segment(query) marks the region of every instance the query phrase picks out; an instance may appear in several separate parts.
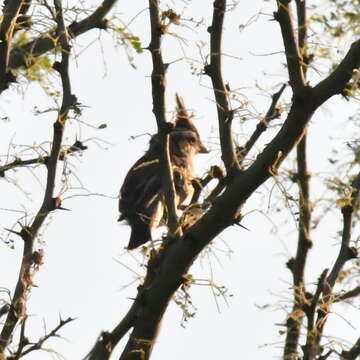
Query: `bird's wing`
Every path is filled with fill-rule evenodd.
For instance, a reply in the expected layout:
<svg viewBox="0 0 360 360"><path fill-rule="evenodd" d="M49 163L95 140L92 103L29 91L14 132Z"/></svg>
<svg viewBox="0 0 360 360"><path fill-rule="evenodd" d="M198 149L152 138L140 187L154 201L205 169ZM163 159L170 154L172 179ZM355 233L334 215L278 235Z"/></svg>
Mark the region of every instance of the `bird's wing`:
<svg viewBox="0 0 360 360"><path fill-rule="evenodd" d="M146 208L149 208L152 202L156 201L161 191L161 180L159 176L159 167L158 158L151 156L147 156L146 154L136 162L129 171L125 178L124 182L120 191L119 209L122 214L123 219L124 218L132 214L145 212Z"/></svg>

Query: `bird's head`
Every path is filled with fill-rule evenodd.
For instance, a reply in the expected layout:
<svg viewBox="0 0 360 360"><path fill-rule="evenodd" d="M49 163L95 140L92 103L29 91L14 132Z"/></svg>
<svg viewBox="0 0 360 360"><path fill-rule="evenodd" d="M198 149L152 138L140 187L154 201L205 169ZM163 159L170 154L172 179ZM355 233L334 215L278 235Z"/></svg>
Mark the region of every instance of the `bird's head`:
<svg viewBox="0 0 360 360"><path fill-rule="evenodd" d="M170 134L171 142L170 141L171 150L171 154L176 156L185 158L192 157L199 153L208 153L207 148L203 144L201 140L198 132L189 115L188 114L182 98L176 93L177 112L177 116L174 127Z"/></svg>

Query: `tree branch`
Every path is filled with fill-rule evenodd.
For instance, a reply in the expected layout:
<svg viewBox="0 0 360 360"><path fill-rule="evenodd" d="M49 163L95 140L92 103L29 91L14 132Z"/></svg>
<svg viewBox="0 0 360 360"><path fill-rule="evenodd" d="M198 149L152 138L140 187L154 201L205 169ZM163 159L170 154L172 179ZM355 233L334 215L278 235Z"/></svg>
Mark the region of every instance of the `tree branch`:
<svg viewBox="0 0 360 360"><path fill-rule="evenodd" d="M360 286L358 286L353 289L346 292L336 297L335 301L341 301L349 299L356 297L360 295Z"/></svg>
<svg viewBox="0 0 360 360"><path fill-rule="evenodd" d="M243 147L238 147L237 152L240 166L243 162L243 161L254 145L259 139L263 132L265 132L269 124L273 119L278 118L281 114L277 106L277 104L281 96L287 85L288 84L283 84L279 90L279 91L273 94L271 103L267 112L264 118L260 120L256 127L255 131L252 134L249 139Z"/></svg>
<svg viewBox="0 0 360 360"><path fill-rule="evenodd" d="M351 79L354 73L360 66L360 40L357 40L352 44L350 49L344 58L333 72L329 76L319 83L313 88L314 95L314 99L316 102L316 106L320 106L322 104L327 100L334 95L342 93L346 85Z"/></svg>
<svg viewBox="0 0 360 360"><path fill-rule="evenodd" d="M341 359L346 360L356 360L360 354L360 337L350 350L346 351L342 351L341 355Z"/></svg>
<svg viewBox="0 0 360 360"><path fill-rule="evenodd" d="M6 171L20 167L25 167L31 165L42 164L46 165L49 160L49 155L39 156L39 157L26 160L21 159L16 157L15 160L7 164L0 166L0 177L4 177ZM61 150L59 156L59 160L64 160L66 156L80 151L86 150L88 148L80 140L76 140L74 144L67 148Z"/></svg>
<svg viewBox="0 0 360 360"><path fill-rule="evenodd" d="M69 317L68 319L62 320L61 318L59 323L52 331L41 338L35 343L31 345L32 344L27 344L32 346L29 347L29 348L21 352L19 356L14 359L15 360L19 359L24 356L30 353L31 352L41 349L43 344L49 339L52 337L54 337L58 336L57 332L64 326L69 323L75 320L75 319Z"/></svg>
<svg viewBox="0 0 360 360"><path fill-rule="evenodd" d="M296 254L295 258L290 260L288 264L293 276L293 282L294 296L292 313L296 313L306 305L306 291L304 279L304 275L307 258L308 253L312 246L312 241L310 235L311 216L312 208L310 201L310 192L309 188L310 180L310 176L307 166L307 135L305 131L304 134L297 147L297 153L296 157L297 165L297 173L296 177L299 190L299 210L298 233L298 241ZM287 322L287 334L284 349L284 358L286 359L297 355L299 341L302 322L302 318L300 315L297 319L289 318ZM296 0L298 35L297 43L300 50L300 58L305 60L306 56L307 41L306 10L306 0ZM315 310L311 308L307 313L308 323L307 335L311 334L313 318ZM300 70L303 81L305 83L307 70L306 65L303 60L299 60ZM318 290L324 279L325 275L322 275L319 280Z"/></svg>
<svg viewBox="0 0 360 360"><path fill-rule="evenodd" d="M118 343L125 335L131 328L134 325L139 308L141 295L143 287L141 287L138 292L138 294L127 314L126 314L115 328L110 332L103 332L98 340L84 360L108 360L112 354L113 350ZM144 282L147 283L147 281Z"/></svg>
<svg viewBox="0 0 360 360"><path fill-rule="evenodd" d="M38 253L33 251L35 240L38 232L50 211L54 210L61 205L53 197L57 165L61 147L64 127L70 107L74 105L74 97L71 93L70 80L68 70L70 48L67 34L63 18L62 9L60 0L54 0L56 10L57 34L61 49L61 63L55 63L54 67L60 74L63 89L62 104L56 121L54 125L53 141L49 159L47 163L47 176L46 187L43 202L31 226L24 226L19 234L24 242L23 256L18 279L13 298L11 302L11 307L0 335L0 358L5 356L5 352L10 342L17 323L26 316L26 305L27 295L31 289L34 272L38 269L37 258Z"/></svg>
<svg viewBox="0 0 360 360"><path fill-rule="evenodd" d="M153 69L151 77L152 83L153 109L157 124L159 139L161 145L160 164L160 168L162 183L168 214L168 226L171 236L180 235L181 229L179 225L179 220L177 215L175 199L176 194L170 157L169 144L169 134L172 129L173 124L167 122L165 112L165 91L166 81L165 76L166 68L162 58L161 45L162 36L164 31L160 21L159 4L159 0L149 0L149 5L151 29L151 40L148 48L152 54Z"/></svg>
<svg viewBox="0 0 360 360"><path fill-rule="evenodd" d="M54 39L55 35L53 30L51 30L43 34L28 43L14 49L11 54L9 61L9 67L13 69L23 66L27 66L29 63L29 57L38 57L51 50L55 47ZM97 28L102 29L106 28L106 22L105 17L118 0L104 0L92 14L79 22L74 22L67 28L67 32L72 39L92 29Z"/></svg>
<svg viewBox="0 0 360 360"><path fill-rule="evenodd" d="M234 112L229 109L228 96L228 85L225 86L222 76L221 62L222 56L222 51L221 47L224 16L226 11L226 0L215 0L213 4L214 9L213 12L212 25L207 29L210 34L210 64L205 67L205 73L210 76L212 83L217 109L219 128L219 133L222 157L228 175L240 169L233 142L231 128Z"/></svg>
<svg viewBox="0 0 360 360"><path fill-rule="evenodd" d="M296 95L302 92L305 86L305 82L304 75L302 69L302 57L299 51L297 41L295 35L294 27L292 21L292 15L290 5L291 0L277 0L278 7L278 11L274 15L275 20L279 22L281 30L284 45L288 68L288 72L291 86L295 95Z"/></svg>
<svg viewBox="0 0 360 360"><path fill-rule="evenodd" d="M4 177L5 176L5 172L18 167L25 167L31 165L42 164L46 164L46 162L48 158L47 156L41 156L32 159L24 160L17 158L13 161L7 164L0 166L0 177Z"/></svg>
<svg viewBox="0 0 360 360"><path fill-rule="evenodd" d="M316 336L312 339L311 349L309 346L309 353L311 356L307 357L306 360L312 360L320 353L320 344L327 318L332 302L334 302L335 298L332 294L333 287L339 274L346 262L357 257L357 249L349 247L351 237L352 222L357 206L360 188L360 172L352 183L353 191L349 203L343 206L341 210L343 217L343 226L341 246L338 256L332 269L326 279L324 285L320 309L319 307L316 323Z"/></svg>

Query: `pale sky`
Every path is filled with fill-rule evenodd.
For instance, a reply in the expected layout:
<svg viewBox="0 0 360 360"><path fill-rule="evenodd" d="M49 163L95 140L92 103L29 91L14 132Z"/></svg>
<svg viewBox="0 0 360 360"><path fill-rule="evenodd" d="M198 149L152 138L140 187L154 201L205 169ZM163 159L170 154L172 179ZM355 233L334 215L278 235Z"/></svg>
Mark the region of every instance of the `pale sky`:
<svg viewBox="0 0 360 360"><path fill-rule="evenodd" d="M86 48L100 33L93 31L75 40L74 49L80 56L72 61L71 74L73 92L85 107L80 121L95 127L106 122L107 129L97 130L75 120L68 121L64 144L72 144L77 137L89 147L82 155L69 157L66 169L72 172L67 183L73 188L62 194L63 205L72 212L57 211L52 214L37 246L45 249L45 263L35 278L36 287L31 292L28 308L29 319L27 327L30 340L35 340L43 334L43 323L49 330L57 325L59 314L64 318L70 316L78 319L60 330L65 339L50 340L45 347L54 349L67 359L80 359L89 351L101 330L111 330L127 311L136 292L136 277L144 274L143 260L139 250L129 252L124 249L129 239L129 226L117 222L117 196L127 170L146 150L149 136L128 140L133 136L157 131L152 106L150 77L151 69L150 53L134 54L135 71L129 64L122 46L116 47L111 32L100 34L101 46L99 41ZM190 271L196 279L211 279L228 290L227 304L221 296L215 299L209 286L193 286L190 291L197 315L184 328L180 326L182 312L173 302L165 316L159 338L153 353L153 359L200 359L237 358L248 359L277 358L281 355L284 336L279 333L285 320L291 293L291 277L284 264L294 254L296 231L291 212L283 206L279 215L267 210L281 200L277 186L269 198L269 191L275 183L270 179L245 207L243 223L250 231L235 227L226 230L201 257ZM268 90L286 80L283 50L278 23L270 21L275 1L257 1L240 1L237 9L228 14L224 35L224 77L232 89L239 89L239 98L246 103L242 113L252 119L241 125L238 118L233 121L240 144L255 127L260 116L266 112L271 99L260 89ZM175 10L182 12L185 19L205 20L194 30L191 25L169 28L179 36L167 35L164 41L164 57L166 62L176 61L186 56L197 61L183 60L171 65L168 72L167 89L168 116L171 121L175 92L180 92L187 106L195 113L195 120L205 144L212 150L209 155L198 155L197 175L202 176L211 165L220 164L216 113L209 78L190 74L192 63L199 72L203 66L199 51L200 41L207 41L212 9L212 1L190 1L169 2ZM0 101L0 116L9 116L9 121L0 121L0 155L21 154L24 145L48 148L56 113L48 112L39 116L32 115L34 106L42 110L54 105L37 84L24 84L5 92ZM45 169L40 166L35 170L21 168L7 173L8 182L1 178L0 234L4 240L9 235L2 229L12 227L22 213L7 210L26 210L28 219L32 218L42 203ZM339 148L344 148L345 136L351 129L345 126L348 115L354 114L355 107L340 99L333 99L313 117L310 130L310 144L312 173L332 170L328 162L329 150L337 139ZM314 283L324 268L332 265L338 250L338 240L333 237L339 228L336 208L328 217L328 222L313 234L314 249L311 253L307 281ZM15 250L0 241L0 286L14 290L22 249L21 239L11 236L14 241ZM353 329L344 318L356 326L360 320L360 315L350 308L338 307L326 334L355 341L358 329ZM115 11L125 24L148 5L146 1L119 1ZM146 47L149 40L148 11L143 11L131 24L130 28ZM248 157L249 164L260 149L275 133L276 128L264 136L257 149ZM40 351L27 356L29 360L51 359L50 353ZM56 195L63 192L61 180L62 163L60 163ZM116 360L123 349L122 344L116 349L112 358ZM209 50L206 45L202 52L205 58ZM242 31L241 24L252 23ZM5 163L7 157L1 157L1 164ZM315 191L323 191L319 184ZM233 108L241 104L234 101ZM285 217L290 223L284 225Z"/></svg>

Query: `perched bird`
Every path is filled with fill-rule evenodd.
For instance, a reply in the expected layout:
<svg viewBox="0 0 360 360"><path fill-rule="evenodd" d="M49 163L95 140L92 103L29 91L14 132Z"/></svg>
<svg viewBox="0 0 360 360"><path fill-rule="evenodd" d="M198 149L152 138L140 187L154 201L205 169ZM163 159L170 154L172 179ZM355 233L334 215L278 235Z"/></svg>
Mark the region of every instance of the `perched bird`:
<svg viewBox="0 0 360 360"><path fill-rule="evenodd" d="M131 234L128 249L134 249L152 239L151 234L151 230L161 225L163 220L164 212L162 183L159 160L161 152L161 147L157 133L150 138L149 148L146 152L130 169L126 176L120 191L119 210L121 214L119 221L126 220L131 227ZM170 159L173 172L174 183L176 191L176 203L179 207L191 198L193 191L191 181L195 176L193 166L193 159L196 154L201 153L207 153L208 151L202 143L198 132L186 110L185 106L181 97L176 93L177 111L177 115L175 123L170 133L169 147L170 149Z"/></svg>

